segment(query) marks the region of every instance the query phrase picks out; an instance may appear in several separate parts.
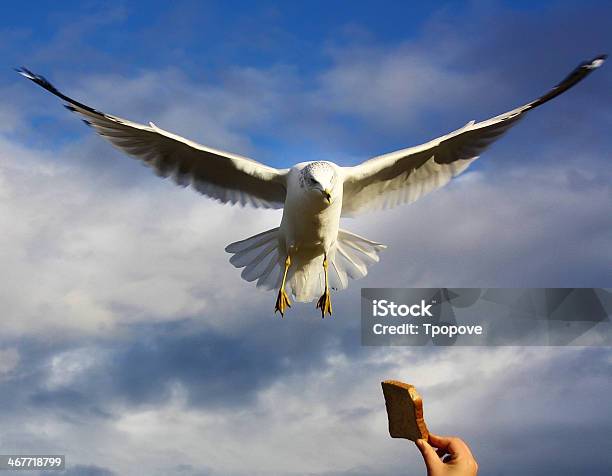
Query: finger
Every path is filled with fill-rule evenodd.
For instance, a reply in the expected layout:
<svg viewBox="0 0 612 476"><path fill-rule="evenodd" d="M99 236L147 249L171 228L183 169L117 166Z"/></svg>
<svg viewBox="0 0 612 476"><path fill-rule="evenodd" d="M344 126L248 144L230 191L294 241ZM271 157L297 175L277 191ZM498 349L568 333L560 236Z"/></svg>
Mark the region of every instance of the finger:
<svg viewBox="0 0 612 476"><path fill-rule="evenodd" d="M432 447L427 441L423 439L416 440L416 444L423 457L426 466L428 470L436 469L442 463L436 452Z"/></svg>
<svg viewBox="0 0 612 476"><path fill-rule="evenodd" d="M446 449L437 449L436 452L438 456L442 459L447 453Z"/></svg>
<svg viewBox="0 0 612 476"><path fill-rule="evenodd" d="M471 452L469 448L465 442L459 438L455 437L442 436L436 435L429 433L429 440L430 444L450 454L455 454L458 456L463 455L467 455L471 456Z"/></svg>

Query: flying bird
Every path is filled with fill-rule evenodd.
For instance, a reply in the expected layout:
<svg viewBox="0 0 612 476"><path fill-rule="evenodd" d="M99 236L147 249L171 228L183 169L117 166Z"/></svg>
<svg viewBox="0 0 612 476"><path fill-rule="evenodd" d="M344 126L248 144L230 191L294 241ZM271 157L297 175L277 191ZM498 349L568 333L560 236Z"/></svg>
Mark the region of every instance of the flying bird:
<svg viewBox="0 0 612 476"><path fill-rule="evenodd" d="M63 94L43 77L23 67L16 71L66 102L65 107L81 116L85 123L124 152L142 161L162 177L171 177L179 186L190 186L199 192L220 202L283 210L280 226L228 245L225 250L232 254L230 261L236 268L243 268L242 277L249 282L257 281L257 287L278 290L275 308L282 316L291 305L288 289L296 301L307 302L318 299L316 306L323 316L332 314L331 291L347 288L349 279L363 278L368 272L368 266L378 261L380 252L386 246L339 228L340 218L374 210L412 203L426 194L443 186L466 169L484 150L530 111L568 90L604 63L607 56L601 55L589 61L583 62L563 80L540 98L482 122L471 121L461 128L423 144L374 157L356 166L342 167L330 161L301 162L288 169L276 169L242 156L204 146L162 129L152 123L144 125L98 111Z"/></svg>

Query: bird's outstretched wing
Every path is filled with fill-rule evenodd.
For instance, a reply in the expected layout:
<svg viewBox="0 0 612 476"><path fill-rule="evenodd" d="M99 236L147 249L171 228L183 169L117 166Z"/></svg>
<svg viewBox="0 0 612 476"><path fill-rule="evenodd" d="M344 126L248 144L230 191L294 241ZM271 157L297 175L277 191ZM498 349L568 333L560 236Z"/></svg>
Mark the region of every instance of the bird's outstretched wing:
<svg viewBox="0 0 612 476"><path fill-rule="evenodd" d="M400 204L411 203L428 193L445 185L450 179L463 171L493 142L524 116L526 112L541 105L571 88L604 62L607 56L601 55L578 66L566 78L544 95L534 101L505 113L481 122L471 121L462 128L424 144L390 153L370 159L357 166L344 168L344 190L342 216L351 216L361 212L392 207Z"/></svg>
<svg viewBox="0 0 612 476"><path fill-rule="evenodd" d="M161 129L151 123L147 126L130 121L98 111L63 94L43 77L35 74L25 68L17 69L19 73L65 101L68 109L82 116L83 120L99 134L121 150L139 159L154 169L155 173L162 177L171 177L178 185L194 187L199 192L224 203L250 204L257 207L272 208L282 208L286 194L286 170L278 170L241 156L206 147Z"/></svg>

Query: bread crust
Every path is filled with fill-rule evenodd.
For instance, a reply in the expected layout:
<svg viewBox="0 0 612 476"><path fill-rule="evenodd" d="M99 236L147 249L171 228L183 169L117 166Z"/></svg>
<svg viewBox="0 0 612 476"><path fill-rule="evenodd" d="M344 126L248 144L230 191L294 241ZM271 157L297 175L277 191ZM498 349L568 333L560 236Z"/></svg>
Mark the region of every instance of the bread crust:
<svg viewBox="0 0 612 476"><path fill-rule="evenodd" d="M424 419L422 399L414 386L403 382L392 380L388 380L381 383L384 396L389 424L389 432L391 437L396 438L405 438L414 441L418 439L428 439L429 433Z"/></svg>

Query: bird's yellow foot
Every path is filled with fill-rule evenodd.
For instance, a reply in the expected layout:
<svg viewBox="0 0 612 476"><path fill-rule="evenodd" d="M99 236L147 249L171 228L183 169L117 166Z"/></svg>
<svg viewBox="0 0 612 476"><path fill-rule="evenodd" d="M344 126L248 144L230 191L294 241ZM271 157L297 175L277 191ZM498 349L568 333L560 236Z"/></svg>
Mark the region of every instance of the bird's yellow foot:
<svg viewBox="0 0 612 476"><path fill-rule="evenodd" d="M288 296L283 287L279 291L275 307L275 314L277 311L281 313L281 317L284 317L284 313L288 307L292 307Z"/></svg>
<svg viewBox="0 0 612 476"><path fill-rule="evenodd" d="M322 314L322 318L325 318L325 314L328 313L331 317L332 313L331 294L328 287L318 301L316 308L320 309Z"/></svg>

